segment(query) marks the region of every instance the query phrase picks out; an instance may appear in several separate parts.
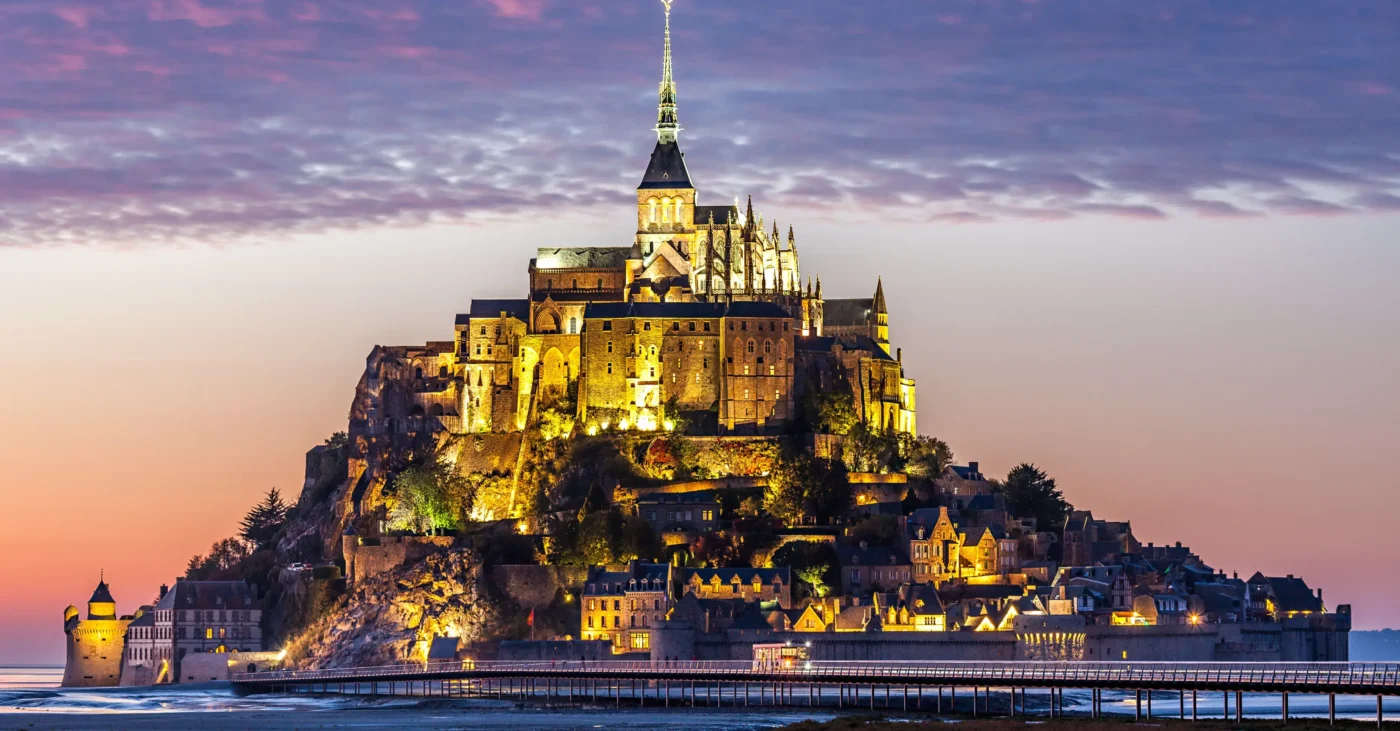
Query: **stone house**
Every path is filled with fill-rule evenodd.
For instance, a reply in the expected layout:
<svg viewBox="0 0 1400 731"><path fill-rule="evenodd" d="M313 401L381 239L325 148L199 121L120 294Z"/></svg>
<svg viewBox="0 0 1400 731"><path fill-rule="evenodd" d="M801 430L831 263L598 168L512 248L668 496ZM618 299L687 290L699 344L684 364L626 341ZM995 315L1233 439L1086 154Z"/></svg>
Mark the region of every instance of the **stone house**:
<svg viewBox="0 0 1400 731"><path fill-rule="evenodd" d="M785 609L792 608L791 585L791 569L787 567L766 569L733 568L727 569L681 569L679 573L680 595L685 596L692 595L699 599L733 600L739 599L745 602L774 603Z"/></svg>
<svg viewBox="0 0 1400 731"><path fill-rule="evenodd" d="M175 682L192 679L181 675L183 661L189 655L206 653L257 652L263 650L261 623L261 605L251 587L243 581L191 581L177 578L176 584L159 599L153 610L153 659L158 663L168 663L171 669L168 677Z"/></svg>
<svg viewBox="0 0 1400 731"><path fill-rule="evenodd" d="M642 496L637 501L637 514L648 522L658 534L677 532L702 533L716 530L719 526L721 507L716 491L711 490L686 493L654 493Z"/></svg>
<svg viewBox="0 0 1400 731"><path fill-rule="evenodd" d="M610 571L605 568L592 568L585 582L582 597L580 636L584 640L603 640L611 642L615 653L649 652L651 647L651 631L665 619L673 603L671 593L673 574L670 564L655 564L633 562L623 571Z"/></svg>
<svg viewBox="0 0 1400 731"><path fill-rule="evenodd" d="M895 591L899 585L914 581L914 566L893 547L873 547L863 542L857 546L838 546L837 551L840 567L842 593L846 595L867 594L877 591Z"/></svg>

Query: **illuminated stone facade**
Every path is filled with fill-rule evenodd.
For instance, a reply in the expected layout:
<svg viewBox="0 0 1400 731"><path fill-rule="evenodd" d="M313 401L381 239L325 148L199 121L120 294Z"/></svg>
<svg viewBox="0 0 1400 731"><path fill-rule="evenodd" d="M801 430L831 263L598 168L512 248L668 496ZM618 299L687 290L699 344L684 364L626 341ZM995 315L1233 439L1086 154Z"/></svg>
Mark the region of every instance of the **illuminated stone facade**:
<svg viewBox="0 0 1400 731"><path fill-rule="evenodd" d="M100 582L87 604L87 619L80 619L78 608L70 605L64 611L64 630L66 637L66 661L62 687L93 687L116 686L120 680L126 627L133 621L131 617L117 618L115 602L105 581Z"/></svg>
<svg viewBox="0 0 1400 731"><path fill-rule="evenodd" d="M580 635L583 640L602 640L610 642L615 653L648 652L652 646L652 633L666 617L671 608L672 567L668 564L648 564L634 563L621 571L610 571L605 568L592 569L584 585Z"/></svg>
<svg viewBox="0 0 1400 731"><path fill-rule="evenodd" d="M664 429L668 411L688 412L720 433L773 432L792 419L804 388L850 387L860 419L874 428L916 434L915 389L890 341L890 324L882 282L871 300L836 300L839 318L831 321L820 278L803 281L795 231L790 225L785 235L747 204L706 205L692 181L678 139L677 93L671 64L669 7L656 143L636 193L636 234L626 247L540 248L528 266L528 296L516 300L474 300L468 313L458 316L453 340L416 347L379 347L371 354L351 418L351 437L444 430L455 434L523 431L539 408L566 400L583 428Z"/></svg>

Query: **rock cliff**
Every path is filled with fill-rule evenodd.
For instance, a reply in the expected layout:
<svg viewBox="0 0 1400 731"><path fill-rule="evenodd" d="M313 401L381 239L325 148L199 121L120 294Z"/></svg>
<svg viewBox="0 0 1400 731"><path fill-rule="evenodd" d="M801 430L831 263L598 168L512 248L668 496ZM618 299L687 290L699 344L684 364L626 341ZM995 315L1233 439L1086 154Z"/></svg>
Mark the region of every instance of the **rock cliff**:
<svg viewBox="0 0 1400 731"><path fill-rule="evenodd" d="M481 559L473 550L457 549L429 556L422 561L359 583L328 616L314 623L288 644L289 665L299 668L324 668L383 665L422 661L434 635L457 636L467 643L498 636L504 621L481 570Z"/></svg>

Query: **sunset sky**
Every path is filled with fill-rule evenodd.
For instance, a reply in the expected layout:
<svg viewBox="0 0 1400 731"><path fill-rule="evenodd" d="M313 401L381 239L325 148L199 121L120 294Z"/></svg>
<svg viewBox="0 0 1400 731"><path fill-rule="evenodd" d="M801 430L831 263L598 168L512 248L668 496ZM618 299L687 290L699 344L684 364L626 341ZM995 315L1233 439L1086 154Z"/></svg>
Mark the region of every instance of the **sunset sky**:
<svg viewBox="0 0 1400 731"><path fill-rule="evenodd" d="M1056 476L1070 501L1102 518L1130 521L1142 542L1184 542L1220 570L1302 575L1331 605L1351 603L1358 629L1400 625L1400 584L1390 580L1400 481L1390 463L1400 429L1400 3L1141 0L677 0L673 25L683 150L704 203L750 194L767 219L796 226L804 272L821 273L827 297L869 296L883 274L894 340L919 386L919 425L994 475L1029 460ZM0 0L0 597L0 664L63 662L62 608L86 601L103 569L122 612L130 612L221 537L271 485L298 494L305 451L344 427L354 385L372 346L450 339L453 319L475 297L521 297L535 247L630 244L635 192L654 138L662 11L656 0Z"/></svg>

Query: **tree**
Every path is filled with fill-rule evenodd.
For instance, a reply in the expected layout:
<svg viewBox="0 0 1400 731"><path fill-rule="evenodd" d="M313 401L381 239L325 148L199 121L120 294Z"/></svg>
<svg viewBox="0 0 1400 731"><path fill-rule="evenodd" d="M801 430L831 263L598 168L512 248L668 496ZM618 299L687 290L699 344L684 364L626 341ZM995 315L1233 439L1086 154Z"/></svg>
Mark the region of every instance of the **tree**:
<svg viewBox="0 0 1400 731"><path fill-rule="evenodd" d="M1058 532L1063 530L1064 524L1073 507L1065 499L1062 493L1056 486L1055 480L1032 464L1022 463L1011 470L999 489L1005 497L1009 513L1019 517L1032 517L1036 519L1038 529Z"/></svg>
<svg viewBox="0 0 1400 731"><path fill-rule="evenodd" d="M250 545L237 538L227 538L213 544L207 556L194 555L187 564L186 578L193 580L206 580L218 573L234 569L252 554Z"/></svg>
<svg viewBox="0 0 1400 731"><path fill-rule="evenodd" d="M845 466L839 461L819 458L803 450L787 450L778 460L770 476L763 503L765 511L789 524L794 524L800 520L809 501L817 517L828 519L838 516L850 508L853 500Z"/></svg>
<svg viewBox="0 0 1400 731"><path fill-rule="evenodd" d="M938 477L953 461L954 455L950 446L943 440L928 436L919 436L901 435L901 451L905 457L905 472L911 476L932 479Z"/></svg>
<svg viewBox="0 0 1400 731"><path fill-rule="evenodd" d="M240 523L240 537L258 549L267 548L286 521L287 507L283 501L277 488L272 487L262 501L253 507Z"/></svg>
<svg viewBox="0 0 1400 731"><path fill-rule="evenodd" d="M899 536L898 520L893 515L877 515L864 519L850 529L850 536L858 542L862 541L872 545L881 546L892 545Z"/></svg>
<svg viewBox="0 0 1400 731"><path fill-rule="evenodd" d="M392 485L395 499L389 515L390 525L396 529L416 531L425 534L460 528L470 510L472 494L469 482L458 473L454 466L438 460L410 466L394 478Z"/></svg>
<svg viewBox="0 0 1400 731"><path fill-rule="evenodd" d="M849 434L859 421L855 408L854 393L847 382L843 379L833 384L831 388L812 388L807 391L803 400L803 416L810 427L814 432L842 435Z"/></svg>
<svg viewBox="0 0 1400 731"><path fill-rule="evenodd" d="M715 532L708 532L699 536L691 546L691 555L694 560L701 562L708 568L728 568L738 565L740 560L740 550L727 535Z"/></svg>
<svg viewBox="0 0 1400 731"><path fill-rule="evenodd" d="M884 468L895 470L902 470L903 466L900 435L892 431L876 431L861 422L850 429L845 445L845 454L847 463L851 470L859 472L876 472Z"/></svg>
<svg viewBox="0 0 1400 731"><path fill-rule="evenodd" d="M813 595L819 597L825 596L840 583L838 570L839 560L833 545L827 542L809 541L795 541L785 544L773 553L769 560L770 565L777 567L786 566L791 568L793 575L800 581L808 585Z"/></svg>

